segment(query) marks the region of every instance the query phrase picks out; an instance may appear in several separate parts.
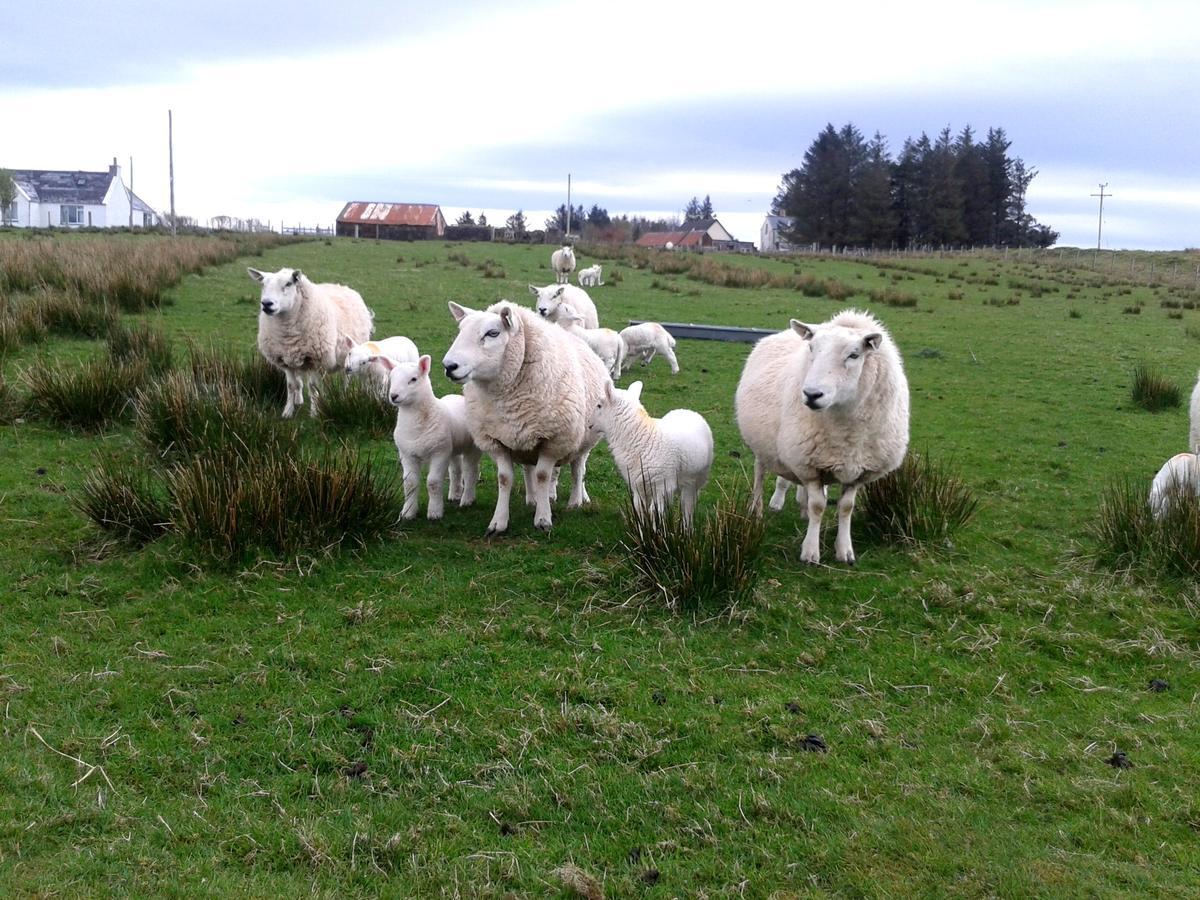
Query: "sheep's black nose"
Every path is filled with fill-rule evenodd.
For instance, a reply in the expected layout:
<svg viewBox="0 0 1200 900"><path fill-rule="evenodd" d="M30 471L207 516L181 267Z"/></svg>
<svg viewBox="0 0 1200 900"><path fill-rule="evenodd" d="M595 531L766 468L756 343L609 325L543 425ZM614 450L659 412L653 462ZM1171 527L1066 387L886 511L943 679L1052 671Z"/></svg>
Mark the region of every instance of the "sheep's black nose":
<svg viewBox="0 0 1200 900"><path fill-rule="evenodd" d="M457 363L449 362L451 363L444 363L444 367L447 374L448 375L452 374L458 367Z"/></svg>
<svg viewBox="0 0 1200 900"><path fill-rule="evenodd" d="M803 391L807 405L811 406L825 394L821 391L812 391L805 388Z"/></svg>

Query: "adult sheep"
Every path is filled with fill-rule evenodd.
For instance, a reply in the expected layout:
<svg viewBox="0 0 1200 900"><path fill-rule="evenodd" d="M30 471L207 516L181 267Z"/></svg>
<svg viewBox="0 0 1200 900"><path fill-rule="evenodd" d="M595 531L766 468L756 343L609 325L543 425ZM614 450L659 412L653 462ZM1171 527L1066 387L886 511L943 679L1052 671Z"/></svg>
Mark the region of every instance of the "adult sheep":
<svg viewBox="0 0 1200 900"><path fill-rule="evenodd" d="M257 341L260 352L267 361L284 372L287 383L288 398L282 414L284 418L292 417L297 406L304 403L303 388L307 381L310 398L310 414L316 416L321 375L342 366L347 350L344 337L359 343L369 340L373 325L372 314L356 291L341 284L314 284L298 269L285 268L271 274L248 267L249 276L261 284L260 309Z"/></svg>
<svg viewBox="0 0 1200 900"><path fill-rule="evenodd" d="M1173 505L1182 499L1200 497L1200 457L1193 453L1179 453L1168 460L1160 469L1153 480L1148 500L1153 515L1156 519L1165 516Z"/></svg>
<svg viewBox="0 0 1200 900"><path fill-rule="evenodd" d="M533 310L551 322L557 322L559 315L559 309L562 304L568 304L583 317L583 327L591 329L599 327L598 315L594 304L587 292L577 287L565 284L540 287L530 284L529 291L535 298Z"/></svg>
<svg viewBox="0 0 1200 900"><path fill-rule="evenodd" d="M569 274L575 269L576 263L573 247L565 245L553 252L551 260L552 268L556 276L556 284L566 284L569 278Z"/></svg>
<svg viewBox="0 0 1200 900"><path fill-rule="evenodd" d="M588 430L588 412L598 403L610 378L599 359L578 338L506 300L478 312L452 302L448 305L460 331L442 361L449 380L463 386L467 425L476 444L496 462L498 492L495 512L487 530L489 536L507 531L514 461L526 466L527 494L531 479L536 528L547 531L553 526L550 507L551 484L556 466L570 463L573 482L568 508L576 508L589 500L584 484L587 457L598 438Z"/></svg>
<svg viewBox="0 0 1200 900"><path fill-rule="evenodd" d="M855 563L850 524L857 488L896 470L906 454L909 436L909 391L899 351L881 323L865 312L846 309L824 324L808 325L793 319L788 330L762 339L750 353L735 395L736 417L742 437L755 455L752 508L761 515L764 474L769 472L801 484L806 490L808 525L801 552L802 561L814 564L820 561L820 527L826 504L823 486L830 483L841 484L835 552L837 561Z"/></svg>

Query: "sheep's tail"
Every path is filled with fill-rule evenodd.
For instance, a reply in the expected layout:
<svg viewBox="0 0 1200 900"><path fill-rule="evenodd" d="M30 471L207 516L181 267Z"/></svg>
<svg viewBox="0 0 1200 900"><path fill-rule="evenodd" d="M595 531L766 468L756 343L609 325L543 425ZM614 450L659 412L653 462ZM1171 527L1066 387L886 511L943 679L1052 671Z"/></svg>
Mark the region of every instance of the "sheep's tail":
<svg viewBox="0 0 1200 900"><path fill-rule="evenodd" d="M670 347L673 351L676 346L676 340L674 336L668 331L667 333L668 341Z"/></svg>
<svg viewBox="0 0 1200 900"><path fill-rule="evenodd" d="M623 371L624 367L624 363L627 353L627 347L624 339L618 335L618 343L616 364L615 367L616 373L613 377L615 382Z"/></svg>

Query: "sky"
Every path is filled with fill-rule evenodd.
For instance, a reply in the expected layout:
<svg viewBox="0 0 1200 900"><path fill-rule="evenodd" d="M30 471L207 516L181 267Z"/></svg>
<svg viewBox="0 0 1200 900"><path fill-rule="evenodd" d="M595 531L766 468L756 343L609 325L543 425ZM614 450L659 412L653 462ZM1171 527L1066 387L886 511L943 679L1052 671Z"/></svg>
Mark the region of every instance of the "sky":
<svg viewBox="0 0 1200 900"><path fill-rule="evenodd" d="M666 4L609 0L605 3L357 0L318 4L295 0L44 0L6 5L0 71L0 167L103 170L116 156L137 194L158 210L169 209L167 110L174 110L175 209L203 221L218 215L327 226L349 200L439 203L450 222L466 207L497 224L519 207L536 226L564 201L570 172L573 203L632 213L676 216L691 197L710 195L720 220L740 240L754 240L781 181L827 122L885 134L894 153L908 136L1002 126L1012 142L1010 152L1038 171L1027 195L1029 213L1060 232L1063 246L1096 246L1099 183L1107 183L1102 243L1105 248L1179 249L1200 244L1200 2L1067 2L787 2Z"/></svg>

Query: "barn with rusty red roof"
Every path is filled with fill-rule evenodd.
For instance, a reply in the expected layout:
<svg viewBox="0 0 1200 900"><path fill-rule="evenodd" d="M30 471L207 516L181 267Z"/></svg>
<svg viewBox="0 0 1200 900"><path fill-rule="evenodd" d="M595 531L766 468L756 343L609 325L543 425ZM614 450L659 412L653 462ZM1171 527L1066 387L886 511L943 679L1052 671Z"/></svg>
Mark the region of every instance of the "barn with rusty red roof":
<svg viewBox="0 0 1200 900"><path fill-rule="evenodd" d="M397 240L417 240L441 238L445 235L446 222L439 205L354 201L346 204L337 219L336 232L338 236Z"/></svg>

